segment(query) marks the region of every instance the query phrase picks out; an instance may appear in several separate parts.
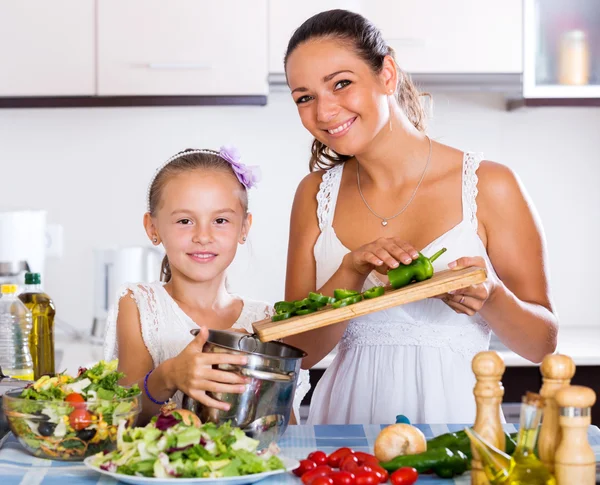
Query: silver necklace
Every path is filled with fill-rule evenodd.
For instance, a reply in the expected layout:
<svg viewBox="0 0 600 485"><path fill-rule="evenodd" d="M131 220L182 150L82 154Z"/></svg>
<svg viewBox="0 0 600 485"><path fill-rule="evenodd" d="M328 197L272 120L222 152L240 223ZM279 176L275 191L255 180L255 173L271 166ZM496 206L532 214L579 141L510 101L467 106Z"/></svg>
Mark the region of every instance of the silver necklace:
<svg viewBox="0 0 600 485"><path fill-rule="evenodd" d="M381 223L384 227L388 225L388 221L395 218L401 214L406 210L413 200L423 180L429 164L431 159L432 149L432 142L430 138L426 135L429 142L429 152L427 161L424 169L420 179L412 195L409 200L403 208L391 217L383 217L375 212L369 205L364 197L361 189L359 169L360 165L357 159L357 181L359 193L365 205L371 213L381 220Z"/></svg>

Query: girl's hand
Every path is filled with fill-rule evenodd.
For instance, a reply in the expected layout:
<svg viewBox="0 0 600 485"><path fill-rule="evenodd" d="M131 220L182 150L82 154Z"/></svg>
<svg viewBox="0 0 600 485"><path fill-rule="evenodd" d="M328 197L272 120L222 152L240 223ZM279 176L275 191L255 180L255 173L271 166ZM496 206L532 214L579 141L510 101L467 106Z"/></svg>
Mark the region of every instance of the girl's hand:
<svg viewBox="0 0 600 485"><path fill-rule="evenodd" d="M453 270L459 270L468 267L480 267L486 269L487 275L487 280L482 283L474 285L447 293L438 297L441 299L457 313L471 316L480 311L501 283L492 273L489 269L485 261L482 257L463 257L448 264L449 268Z"/></svg>
<svg viewBox="0 0 600 485"><path fill-rule="evenodd" d="M206 391L226 393L244 393L246 385L250 380L232 372L213 369L212 366L221 364L238 365L245 365L248 357L241 355L218 353L203 353L202 349L209 335L207 327L203 327L194 339L179 355L172 359L171 368L171 378L176 388L206 406L224 410L228 410L230 405L207 396Z"/></svg>
<svg viewBox="0 0 600 485"><path fill-rule="evenodd" d="M397 268L400 263L405 264L409 264L419 256L418 252L411 244L396 237L380 238L357 249L347 254L344 258L344 263L351 269L361 275L367 275L374 269L382 274L386 274L389 269Z"/></svg>

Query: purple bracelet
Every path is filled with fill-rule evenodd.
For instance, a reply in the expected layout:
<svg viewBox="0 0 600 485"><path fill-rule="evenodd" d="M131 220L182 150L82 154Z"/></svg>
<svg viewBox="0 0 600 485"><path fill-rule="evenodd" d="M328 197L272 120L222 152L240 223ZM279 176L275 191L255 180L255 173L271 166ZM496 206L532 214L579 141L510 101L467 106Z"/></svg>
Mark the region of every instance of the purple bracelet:
<svg viewBox="0 0 600 485"><path fill-rule="evenodd" d="M147 396L152 402L159 405L163 405L169 402L169 400L163 401L162 402L157 400L153 398L149 392L147 384L148 379L150 375L153 371L155 369L151 369L146 375L144 379L144 389Z"/></svg>

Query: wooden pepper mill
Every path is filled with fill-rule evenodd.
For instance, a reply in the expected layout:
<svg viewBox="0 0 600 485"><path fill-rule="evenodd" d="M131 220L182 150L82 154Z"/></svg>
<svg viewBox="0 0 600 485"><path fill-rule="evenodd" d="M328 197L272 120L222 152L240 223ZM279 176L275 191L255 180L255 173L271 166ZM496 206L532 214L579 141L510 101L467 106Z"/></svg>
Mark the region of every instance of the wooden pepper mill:
<svg viewBox="0 0 600 485"><path fill-rule="evenodd" d="M540 459L550 472L554 473L554 459L556 451L561 440L561 431L559 423L559 409L555 399L556 393L562 388L569 386L571 380L575 372L575 365L573 361L569 356L558 354L549 354L543 360L541 366L541 373L543 377L543 383L540 392L545 401L544 414L538 441L538 447Z"/></svg>
<svg viewBox="0 0 600 485"><path fill-rule="evenodd" d="M494 351L479 352L473 359L472 368L477 381L473 391L476 402L476 417L473 429L486 441L501 451L505 451L505 437L500 417L500 411L504 390L501 380L505 369L505 365L501 357ZM489 485L477 451L473 445L471 446L473 457L472 461L471 480L472 485Z"/></svg>
<svg viewBox="0 0 600 485"><path fill-rule="evenodd" d="M569 386L558 391L554 397L560 409L559 421L562 433L562 438L555 453L555 474L557 481L557 485L595 485L596 481L595 462L595 454L588 441L587 434L588 428L591 423L591 408L596 400L596 394L592 389L581 386Z"/></svg>

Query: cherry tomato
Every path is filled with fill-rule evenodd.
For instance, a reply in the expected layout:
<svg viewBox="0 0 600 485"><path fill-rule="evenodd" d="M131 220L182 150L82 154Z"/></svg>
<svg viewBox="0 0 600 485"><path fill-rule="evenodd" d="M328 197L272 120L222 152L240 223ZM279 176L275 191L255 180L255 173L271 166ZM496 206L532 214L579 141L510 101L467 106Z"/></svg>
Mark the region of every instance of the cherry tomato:
<svg viewBox="0 0 600 485"><path fill-rule="evenodd" d="M70 393L65 397L65 401L69 403L76 409L81 409L85 408L85 404L81 404L86 402L85 401L85 400L81 394L77 393Z"/></svg>
<svg viewBox="0 0 600 485"><path fill-rule="evenodd" d="M353 453L352 449L346 447L342 447L335 451L328 456L328 465L334 468L338 468L342 459L347 455Z"/></svg>
<svg viewBox="0 0 600 485"><path fill-rule="evenodd" d="M375 456L368 453L361 452L359 451L355 451L354 454L358 459L360 465L367 465L371 466L372 465L379 466L379 461Z"/></svg>
<svg viewBox="0 0 600 485"><path fill-rule="evenodd" d="M355 455L351 453L344 456L341 461L339 466L340 470L346 471L354 473L359 469L359 460Z"/></svg>
<svg viewBox="0 0 600 485"><path fill-rule="evenodd" d="M392 485L411 485L417 481L418 477L418 473L416 469L411 467L402 467L391 474L390 479Z"/></svg>
<svg viewBox="0 0 600 485"><path fill-rule="evenodd" d="M78 431L84 429L92 423L92 416L87 410L83 409L76 409L70 413L69 418L70 423L71 427Z"/></svg>
<svg viewBox="0 0 600 485"><path fill-rule="evenodd" d="M307 460L301 460L299 465L298 468L294 469L293 472L296 476L300 477L305 473L308 471L315 469L317 467L316 463L311 460L305 459Z"/></svg>
<svg viewBox="0 0 600 485"><path fill-rule="evenodd" d="M356 473L355 478L355 485L379 485L380 481L378 475L371 471L363 471Z"/></svg>
<svg viewBox="0 0 600 485"><path fill-rule="evenodd" d="M320 476L315 479L315 480L311 482L311 485L333 485L334 483L330 477L324 476Z"/></svg>
<svg viewBox="0 0 600 485"><path fill-rule="evenodd" d="M333 482L333 485L355 485L355 478L354 474L346 471L334 471L330 476Z"/></svg>
<svg viewBox="0 0 600 485"><path fill-rule="evenodd" d="M314 462L318 465L327 465L328 461L326 453L322 451L317 451L310 453L307 458L308 459Z"/></svg>
<svg viewBox="0 0 600 485"><path fill-rule="evenodd" d="M389 477L389 472L378 465L374 465L369 465L369 467L374 473L378 475L379 479L382 484L387 482Z"/></svg>
<svg viewBox="0 0 600 485"><path fill-rule="evenodd" d="M333 473L333 469L326 465L320 465L313 469L308 471L301 476L301 479L304 485L312 485L313 481L317 478L323 476L328 476Z"/></svg>

